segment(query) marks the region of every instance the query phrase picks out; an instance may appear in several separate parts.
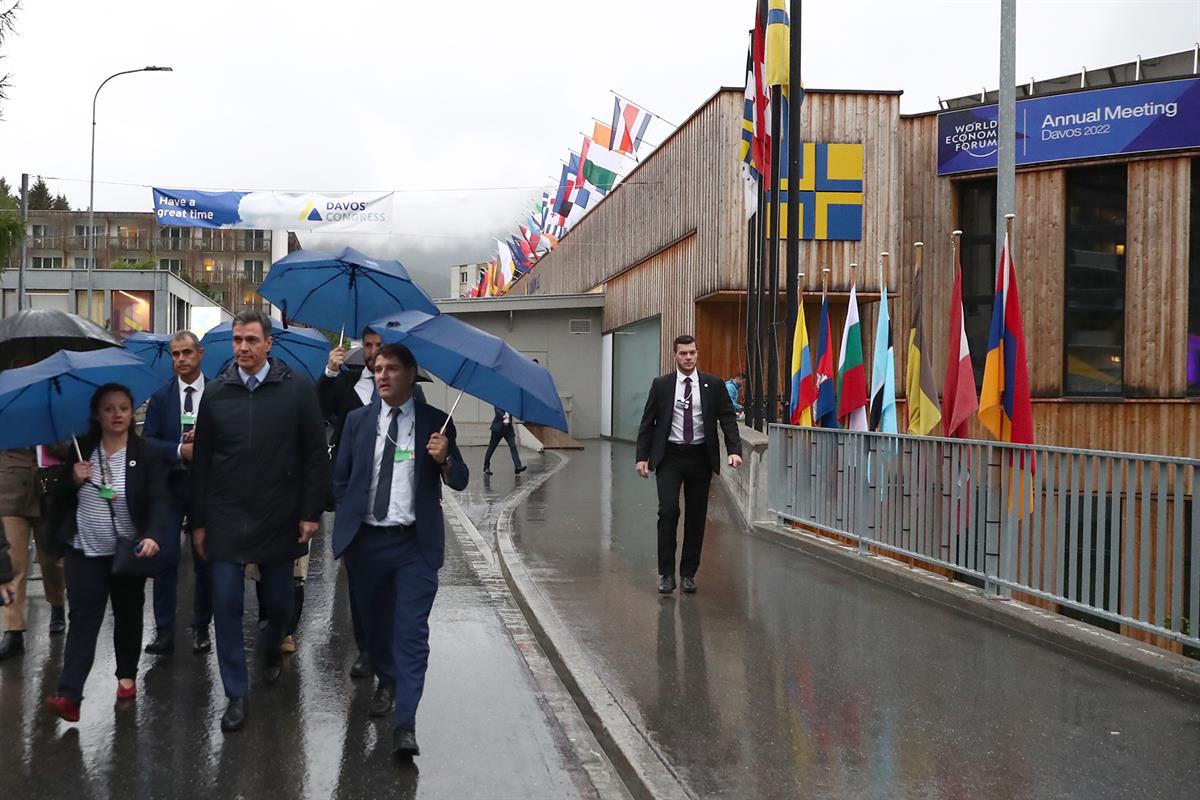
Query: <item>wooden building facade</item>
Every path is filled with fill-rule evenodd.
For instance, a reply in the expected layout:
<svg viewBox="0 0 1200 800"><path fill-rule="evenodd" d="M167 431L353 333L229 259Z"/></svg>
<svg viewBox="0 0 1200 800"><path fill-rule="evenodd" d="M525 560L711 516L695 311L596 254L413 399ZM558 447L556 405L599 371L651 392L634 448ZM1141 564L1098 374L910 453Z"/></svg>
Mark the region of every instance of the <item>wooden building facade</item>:
<svg viewBox="0 0 1200 800"><path fill-rule="evenodd" d="M1200 347L1189 353L1188 340L1200 343L1200 153L1198 149L1023 167L1018 170L1014 252L1027 342L1037 442L1050 445L1188 456L1200 455L1200 363ZM649 375L671 369L671 341L678 333L694 333L700 345L702 369L727 377L744 369L748 239L739 158L743 89L719 90L581 221L515 290L530 294L605 293L604 332L608 336L657 318L658 361L642 371ZM801 108L804 142L863 144L862 236L860 241L801 241L799 247L810 342L815 346L822 268L830 268L831 325L836 349L852 282L857 284L868 368L880 287L879 253L891 253L886 281L901 385L910 316L914 242L924 242L923 325L939 387L945 370L949 298L953 276L951 230L964 229L962 260L972 355L981 376L995 271L995 172L938 176L937 114L900 115L899 92L809 90ZM788 335L780 301L780 337ZM780 246L781 281L786 254Z"/></svg>

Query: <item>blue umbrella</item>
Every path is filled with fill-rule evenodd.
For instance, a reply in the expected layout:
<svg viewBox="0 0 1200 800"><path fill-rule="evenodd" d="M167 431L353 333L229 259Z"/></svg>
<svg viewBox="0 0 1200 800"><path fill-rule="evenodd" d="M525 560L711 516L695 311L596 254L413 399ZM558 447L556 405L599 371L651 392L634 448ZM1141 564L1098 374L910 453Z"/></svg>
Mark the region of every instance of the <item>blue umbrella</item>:
<svg viewBox="0 0 1200 800"><path fill-rule="evenodd" d="M7 370L0 374L0 418L5 421L0 427L0 450L57 443L87 431L90 423L90 401L97 388L108 383L118 383L130 389L136 408L162 385L162 380L136 356L119 348L106 348L87 352L62 351L30 366Z"/></svg>
<svg viewBox="0 0 1200 800"><path fill-rule="evenodd" d="M371 258L348 247L339 252L300 250L276 261L257 293L282 309L285 318L332 331L349 331L355 337L372 321L407 310L418 310L433 314L439 313L432 300L411 278L407 270L397 261Z"/></svg>
<svg viewBox="0 0 1200 800"><path fill-rule="evenodd" d="M553 378L545 368L522 355L500 339L448 315L433 315L420 311L407 311L375 322L370 326L386 342L402 343L412 351L420 366L450 385L494 405L527 422L545 425L567 432L567 422Z"/></svg>
<svg viewBox="0 0 1200 800"><path fill-rule="evenodd" d="M170 349L172 334L162 334L143 332L135 332L127 338L123 344L124 348L139 358L165 382L171 379L174 375L173 364Z"/></svg>
<svg viewBox="0 0 1200 800"><path fill-rule="evenodd" d="M272 328L272 344L269 355L280 360L296 371L304 374L314 381L319 380L327 362L330 344L322 334L312 328ZM232 322L225 322L209 330L200 341L205 350L201 363L201 372L210 380L221 374L233 360Z"/></svg>

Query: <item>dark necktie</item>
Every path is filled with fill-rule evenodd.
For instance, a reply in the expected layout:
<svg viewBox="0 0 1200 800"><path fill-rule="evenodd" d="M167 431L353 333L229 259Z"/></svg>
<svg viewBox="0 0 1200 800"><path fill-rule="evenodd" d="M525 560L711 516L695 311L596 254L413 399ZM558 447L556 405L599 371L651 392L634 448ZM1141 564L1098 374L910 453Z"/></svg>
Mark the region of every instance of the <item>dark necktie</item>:
<svg viewBox="0 0 1200 800"><path fill-rule="evenodd" d="M249 391L253 392L259 384L258 378L254 375L250 375L246 380L245 384Z"/></svg>
<svg viewBox="0 0 1200 800"><path fill-rule="evenodd" d="M372 386L371 399L372 402L379 397L378 390L372 373L370 377Z"/></svg>
<svg viewBox="0 0 1200 800"><path fill-rule="evenodd" d="M399 409L392 409L390 413L390 422L383 450L373 508L373 516L377 522L382 522L388 515L394 466L394 461L398 431Z"/></svg>
<svg viewBox="0 0 1200 800"><path fill-rule="evenodd" d="M688 444L692 443L694 435L694 426L692 409L691 405L692 397L692 379L689 377L685 377L684 399L683 420L683 441Z"/></svg>
<svg viewBox="0 0 1200 800"><path fill-rule="evenodd" d="M185 397L183 409L185 414L192 415L194 411L193 397L196 390L194 387L189 386L185 388ZM186 424L183 426L184 432L190 431L194 426L191 424Z"/></svg>

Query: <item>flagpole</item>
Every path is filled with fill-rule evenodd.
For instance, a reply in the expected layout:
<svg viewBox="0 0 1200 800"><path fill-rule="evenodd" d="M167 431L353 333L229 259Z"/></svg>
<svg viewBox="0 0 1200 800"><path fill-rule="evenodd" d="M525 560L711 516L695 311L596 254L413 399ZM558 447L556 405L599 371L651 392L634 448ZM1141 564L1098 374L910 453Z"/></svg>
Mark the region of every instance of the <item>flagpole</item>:
<svg viewBox="0 0 1200 800"><path fill-rule="evenodd" d="M799 153L801 136L799 102L793 103L798 94L794 88L800 86L801 40L799 23L801 11L801 0L791 0L789 22L789 124L786 159L788 164L789 188L787 206L786 263L785 274L787 282L785 357L785 372L789 377L782 382L783 396L783 408L791 409L791 380L790 375L794 345L794 332L798 315L799 291L799 231L797 223L799 215L799 194L791 184L799 174Z"/></svg>
<svg viewBox="0 0 1200 800"><path fill-rule="evenodd" d="M756 387L754 413L755 429L761 432L763 427L765 394L764 304L766 293L766 242L767 194L764 183L766 179L765 174L759 185L759 210L756 215L755 268L756 272L755 291L755 373Z"/></svg>
<svg viewBox="0 0 1200 800"><path fill-rule="evenodd" d="M678 126L650 110L645 106L615 91L610 89L610 92L619 98L623 99L656 118L674 128L678 128Z"/></svg>
<svg viewBox="0 0 1200 800"><path fill-rule="evenodd" d="M747 222L747 286L745 307L746 319L746 329L745 372L747 377L746 386L745 421L747 425L753 427L754 423L754 399L757 383L755 364L755 351L756 317L755 311L756 277L755 253L756 249L756 224L758 213L757 209Z"/></svg>
<svg viewBox="0 0 1200 800"><path fill-rule="evenodd" d="M780 160L780 141L782 122L782 87L774 84L771 88L771 140L772 158L771 193L769 202L770 236L768 243L770 321L768 347L767 402L765 420L768 425L777 422L779 385L779 330L778 297L780 286L779 257L779 224L780 218L779 209L780 177L781 171L778 167Z"/></svg>

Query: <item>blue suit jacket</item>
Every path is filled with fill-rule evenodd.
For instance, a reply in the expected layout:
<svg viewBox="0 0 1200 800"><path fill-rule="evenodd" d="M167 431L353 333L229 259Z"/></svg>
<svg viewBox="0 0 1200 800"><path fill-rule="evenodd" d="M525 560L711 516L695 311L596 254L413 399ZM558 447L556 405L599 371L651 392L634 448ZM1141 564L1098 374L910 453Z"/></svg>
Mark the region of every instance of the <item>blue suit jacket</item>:
<svg viewBox="0 0 1200 800"><path fill-rule="evenodd" d="M469 472L456 443L454 422L447 424L446 433L449 440L449 454L454 464L446 476L428 453L425 446L431 435L439 429L448 416L442 410L418 402L414 406L416 426L414 436L415 458L415 524L419 547L427 563L434 569L440 569L444 561L444 521L440 502L443 483L458 491L465 489L469 479ZM336 512L332 542L334 557L340 557L350 545L369 513L368 507L381 402L377 397L372 403L350 413L346 418L334 472L334 488Z"/></svg>
<svg viewBox="0 0 1200 800"><path fill-rule="evenodd" d="M178 450L182 432L178 377L174 377L151 396L145 416L142 432L143 437L160 453L165 463L172 466L177 465L180 461Z"/></svg>
<svg viewBox="0 0 1200 800"><path fill-rule="evenodd" d="M507 425L504 423L503 418L506 412L502 409L498 407L494 407L494 417L490 427L490 431L496 433L504 433L513 430L513 423L511 415Z"/></svg>

